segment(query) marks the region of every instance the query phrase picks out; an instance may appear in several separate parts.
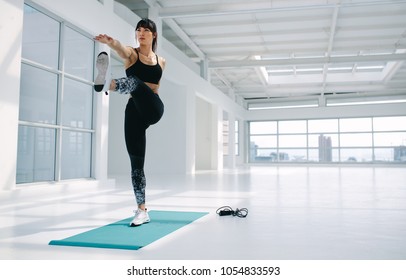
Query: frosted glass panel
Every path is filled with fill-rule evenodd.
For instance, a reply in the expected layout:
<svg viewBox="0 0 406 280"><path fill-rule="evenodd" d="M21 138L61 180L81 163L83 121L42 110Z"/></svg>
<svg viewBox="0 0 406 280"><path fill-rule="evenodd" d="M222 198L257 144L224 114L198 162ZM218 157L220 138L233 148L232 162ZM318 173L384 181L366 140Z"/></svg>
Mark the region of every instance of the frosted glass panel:
<svg viewBox="0 0 406 280"><path fill-rule="evenodd" d="M396 154L396 152L394 148L375 148L374 151L375 161L382 161L386 162L395 161L401 161L401 159L399 156L397 159ZM404 157L403 161L406 161L406 157Z"/></svg>
<svg viewBox="0 0 406 280"><path fill-rule="evenodd" d="M29 127L25 126L19 126L18 145L17 166L16 183L26 183L36 181L50 181L54 180L55 141L55 130L53 129Z"/></svg>
<svg viewBox="0 0 406 280"><path fill-rule="evenodd" d="M64 131L62 138L61 168L61 179L84 178L89 178L91 175L91 134L89 133L70 131Z"/></svg>
<svg viewBox="0 0 406 280"><path fill-rule="evenodd" d="M308 160L311 162L325 162L323 163L330 162L339 162L339 151L340 150L332 148L334 149L329 150L328 149L329 153L327 153L328 156L327 157L325 152L325 151L318 149L309 149L308 152L308 156L309 154Z"/></svg>
<svg viewBox="0 0 406 280"><path fill-rule="evenodd" d="M340 137L340 146L343 147L365 147L372 146L372 133L352 133L348 134L341 134Z"/></svg>
<svg viewBox="0 0 406 280"><path fill-rule="evenodd" d="M279 135L279 147L307 147L307 139L306 135Z"/></svg>
<svg viewBox="0 0 406 280"><path fill-rule="evenodd" d="M275 149L252 149L250 156L250 160L252 161L261 162L273 162L278 161L278 157L277 150Z"/></svg>
<svg viewBox="0 0 406 280"><path fill-rule="evenodd" d="M309 120L308 123L308 132L311 133L319 133L334 132L338 132L338 119L326 119L324 120Z"/></svg>
<svg viewBox="0 0 406 280"><path fill-rule="evenodd" d="M279 161L284 162L284 161L295 162L300 162L307 161L307 149L280 149L278 154L279 158Z"/></svg>
<svg viewBox="0 0 406 280"><path fill-rule="evenodd" d="M340 150L341 162L368 162L372 161L372 150L371 148L367 148L347 149L343 148Z"/></svg>
<svg viewBox="0 0 406 280"><path fill-rule="evenodd" d="M251 136L250 140L251 144L259 147L262 148L277 147L277 136L267 136L263 135L265 136Z"/></svg>
<svg viewBox="0 0 406 280"><path fill-rule="evenodd" d="M22 64L21 73L20 103L19 116L20 120L51 124L56 124L57 96L57 75L28 65Z"/></svg>
<svg viewBox="0 0 406 280"><path fill-rule="evenodd" d="M79 82L66 78L65 80L63 100L62 105L62 122L64 126L80 128L92 129L92 105L93 95L92 86Z"/></svg>
<svg viewBox="0 0 406 280"><path fill-rule="evenodd" d="M352 118L350 119L340 119L340 124L339 122L340 128L340 132L354 132L371 131L372 129L372 122L371 118Z"/></svg>
<svg viewBox="0 0 406 280"><path fill-rule="evenodd" d="M306 133L306 121L280 121L279 124L278 132L281 133Z"/></svg>
<svg viewBox="0 0 406 280"><path fill-rule="evenodd" d="M24 5L24 19L23 30L22 57L50 67L54 69L58 69L59 36L60 28L60 23L27 5Z"/></svg>
<svg viewBox="0 0 406 280"><path fill-rule="evenodd" d="M374 145L377 146L406 146L406 132L389 132L385 133L374 133Z"/></svg>
<svg viewBox="0 0 406 280"><path fill-rule="evenodd" d="M64 52L65 56L64 65L64 70L68 73L87 80L93 80L94 44L92 40L75 31L70 28L66 28L66 31L64 35L64 46L65 44Z"/></svg>
<svg viewBox="0 0 406 280"><path fill-rule="evenodd" d="M270 121L268 122L251 122L250 125L250 133L253 134L276 134L277 132L277 122Z"/></svg>
<svg viewBox="0 0 406 280"><path fill-rule="evenodd" d="M402 116L398 117L377 117L373 119L374 129L376 131L391 131L406 130L406 116Z"/></svg>

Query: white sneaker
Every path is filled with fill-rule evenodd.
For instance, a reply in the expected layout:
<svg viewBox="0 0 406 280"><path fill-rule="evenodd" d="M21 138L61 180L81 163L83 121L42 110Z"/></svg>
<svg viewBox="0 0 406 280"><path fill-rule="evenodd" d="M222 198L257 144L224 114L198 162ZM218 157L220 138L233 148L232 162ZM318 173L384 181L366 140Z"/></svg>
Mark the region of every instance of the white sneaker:
<svg viewBox="0 0 406 280"><path fill-rule="evenodd" d="M138 226L142 224L150 222L150 220L147 210L136 209L138 210L134 211L135 215L135 216L132 221L131 220L130 226Z"/></svg>
<svg viewBox="0 0 406 280"><path fill-rule="evenodd" d="M102 91L107 93L110 87L111 77L110 79L109 59L108 55L106 52L102 52L97 56L96 67L98 71L94 84L94 88L96 92L102 92Z"/></svg>

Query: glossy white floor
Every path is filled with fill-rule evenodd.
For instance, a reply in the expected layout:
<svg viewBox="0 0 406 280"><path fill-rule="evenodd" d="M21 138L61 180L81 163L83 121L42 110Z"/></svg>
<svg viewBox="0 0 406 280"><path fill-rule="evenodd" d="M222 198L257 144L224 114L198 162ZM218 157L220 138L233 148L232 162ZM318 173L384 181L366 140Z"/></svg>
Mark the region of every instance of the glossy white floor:
<svg viewBox="0 0 406 280"><path fill-rule="evenodd" d="M131 187L128 179L118 179L115 187L109 186L101 188L70 188L54 187L40 188L30 187L29 192L38 194L32 197L22 190L11 194L1 194L0 217L0 259L94 259L181 259L194 260L221 259L336 260L374 259L385 260L406 259L406 167L352 167L258 166L252 166L230 171L216 172L200 172L195 175L182 175L149 176L147 195L149 209L187 211L208 211L209 215L137 251L56 246L47 245L50 240L63 238L131 216L133 207L133 196ZM246 207L250 211L246 218L228 216L220 217L216 214L217 208L224 205L239 208Z"/></svg>

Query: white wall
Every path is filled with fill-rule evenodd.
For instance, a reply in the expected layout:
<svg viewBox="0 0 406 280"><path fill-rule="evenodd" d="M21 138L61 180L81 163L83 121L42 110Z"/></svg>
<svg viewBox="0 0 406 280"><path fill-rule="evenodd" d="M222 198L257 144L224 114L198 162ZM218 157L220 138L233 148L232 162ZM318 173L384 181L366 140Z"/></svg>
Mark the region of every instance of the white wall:
<svg viewBox="0 0 406 280"><path fill-rule="evenodd" d="M124 133L124 113L126 105L128 101L128 95L124 95L113 93L111 93L103 98L109 98L109 108L108 137L109 141L108 146L108 176L112 178L112 174L118 175L123 174L128 175L130 171L130 163L125 144ZM126 75L122 64L111 68L113 77L122 77Z"/></svg>
<svg viewBox="0 0 406 280"><path fill-rule="evenodd" d="M190 142L189 138L188 121L189 116L187 108L194 105L189 104L188 95L191 94L186 86L176 84L166 79L162 79L160 89L160 97L164 103L165 109L162 119L156 124L148 128L147 133L147 141L146 162L145 167L146 173L152 173L156 174L165 173L180 173L182 174L189 173L190 163L187 165L187 158L189 153L194 153L194 150L190 151L188 147Z"/></svg>
<svg viewBox="0 0 406 280"><path fill-rule="evenodd" d="M224 165L223 136L223 114L224 112L222 108L216 104L208 102L197 96L196 101L196 118L195 129L196 133L195 148L195 170L222 170Z"/></svg>
<svg viewBox="0 0 406 280"><path fill-rule="evenodd" d="M15 184L16 168L17 148L18 130L19 94L20 84L21 52L23 21L23 0L2 0L0 12L0 83L2 86L0 93L0 127L2 136L0 138L0 190L10 190Z"/></svg>
<svg viewBox="0 0 406 280"><path fill-rule="evenodd" d="M186 173L186 151L185 147L186 143L186 124L187 92L186 88L175 84L167 80L163 79L161 85L160 97L165 105L165 111L161 120L156 124L149 127L147 131L147 146L145 168L147 173ZM130 164L125 144L124 131L124 112L129 96L112 92L109 96L110 100L109 143L109 175L113 177L125 175L129 176L130 168Z"/></svg>
<svg viewBox="0 0 406 280"><path fill-rule="evenodd" d="M213 153L207 151L211 151L214 144L217 138L214 134L212 129L213 125L212 110L212 105L206 101L198 97L196 100L196 140L195 144L196 154L195 162L196 170L210 170L216 168L212 164Z"/></svg>

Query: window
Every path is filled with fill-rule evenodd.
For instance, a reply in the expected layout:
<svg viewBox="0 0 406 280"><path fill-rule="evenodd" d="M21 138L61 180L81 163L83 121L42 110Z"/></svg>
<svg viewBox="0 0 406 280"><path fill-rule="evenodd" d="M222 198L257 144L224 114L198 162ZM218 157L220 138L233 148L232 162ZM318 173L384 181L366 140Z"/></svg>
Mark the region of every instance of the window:
<svg viewBox="0 0 406 280"><path fill-rule="evenodd" d="M398 117L377 117L373 118L373 123L374 131L406 131L406 116L400 116Z"/></svg>
<svg viewBox="0 0 406 280"><path fill-rule="evenodd" d="M17 183L29 182L48 181L53 181L55 178L55 167L56 137L56 129L19 125L17 165Z"/></svg>
<svg viewBox="0 0 406 280"><path fill-rule="evenodd" d="M87 178L92 177L92 151L94 134L93 125L93 91L92 84L94 68L94 43L90 36L85 35L67 24L58 20L37 8L25 4L24 14L20 98L17 170L16 179L17 183L26 183L46 181L57 181L66 179Z"/></svg>
<svg viewBox="0 0 406 280"><path fill-rule="evenodd" d="M309 120L308 123L308 132L311 133L334 133L338 132L338 119L324 119L320 120Z"/></svg>
<svg viewBox="0 0 406 280"><path fill-rule="evenodd" d="M306 121L299 120L301 121L279 121L278 124L278 132L282 134L293 133L306 133Z"/></svg>
<svg viewBox="0 0 406 280"><path fill-rule="evenodd" d="M239 154L239 121L237 120L235 120L235 139L234 137L235 145L235 155L238 156Z"/></svg>
<svg viewBox="0 0 406 280"><path fill-rule="evenodd" d="M372 129L372 118L350 118L346 119L340 119L339 122L339 126L340 132L358 132L369 131L369 133Z"/></svg>
<svg viewBox="0 0 406 280"><path fill-rule="evenodd" d="M249 153L251 162L262 161L277 161L277 148L278 144L277 131L277 126L278 122L274 121L266 121L262 122L250 122L249 130L250 132L250 141L249 139L250 147L250 151Z"/></svg>
<svg viewBox="0 0 406 280"><path fill-rule="evenodd" d="M308 120L268 121L250 122L250 132L249 136L250 146L249 156L250 162L399 162L406 163L406 116L397 116L395 117L377 117Z"/></svg>

